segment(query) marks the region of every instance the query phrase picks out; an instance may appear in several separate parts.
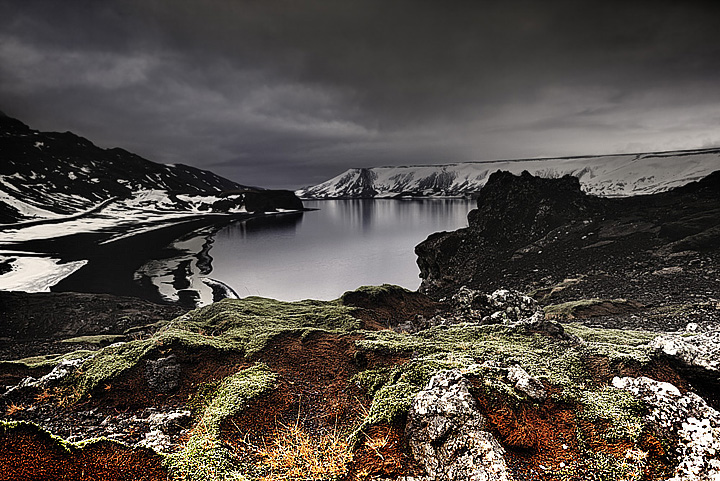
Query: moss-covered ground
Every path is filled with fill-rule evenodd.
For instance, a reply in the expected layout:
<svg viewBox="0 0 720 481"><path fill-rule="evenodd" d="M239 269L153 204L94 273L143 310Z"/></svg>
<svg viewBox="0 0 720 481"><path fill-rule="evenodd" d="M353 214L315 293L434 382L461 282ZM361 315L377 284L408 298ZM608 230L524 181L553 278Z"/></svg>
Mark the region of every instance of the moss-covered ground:
<svg viewBox="0 0 720 481"><path fill-rule="evenodd" d="M371 308L346 306L343 300L284 302L252 297L239 300L226 300L190 312L168 322L147 338L112 344L95 351L25 359L16 363L32 369L49 368L63 359L83 358L85 362L63 381L64 391L78 407L91 400L100 407L104 395L116 388L119 379L130 374L142 379L145 361L176 353L184 373L192 369L189 352L211 360L207 369L193 378L191 397L183 402L193 410L193 426L182 449L166 458L165 466L175 479L192 481L202 479L253 479L258 471L245 464L253 457L239 461L222 428L231 421L238 430L233 436L246 436L254 420L241 418L248 406L263 419L272 419L273 413L314 413L315 418L299 427L323 429L323 437L334 420L354 423L351 429L342 428L352 450L368 454L377 442L376 433L385 432L387 439L401 439L402 426L413 398L436 372L458 368L473 382L474 394L500 440L506 445L518 476L545 463L559 467L573 456L587 461L577 469L605 469L610 477L628 449L640 450L645 438L644 407L622 392L608 386L608 379L628 369L640 374L653 360L648 344L655 334L638 331L596 329L577 324L565 325L566 331L580 338L582 342L565 341L540 332L528 332L501 325L462 324L434 327L414 334L398 333L391 330L363 330L357 311ZM546 402L534 401L507 380L507 367L518 365L545 385L549 395ZM387 312L388 287L359 290L361 300L382 296L386 305L373 315L378 318ZM396 473L404 464L398 458L403 443L397 441L392 465ZM237 364L221 365L228 360L217 353L231 355ZM347 473L371 472L367 464ZM602 359L605 376L599 376L597 359ZM624 450L605 449L603 445L624 445ZM352 455L342 458L353 464ZM293 370L303 370L304 375L296 375Z"/></svg>
<svg viewBox="0 0 720 481"><path fill-rule="evenodd" d="M223 379L215 390L205 394L204 399L200 400L199 418L183 450L168 457L167 462L171 472L176 478L185 481L245 480L242 467L235 464L227 447L220 438L220 426L224 420L242 410L254 398L272 388L276 380L276 375L263 364L258 364Z"/></svg>
<svg viewBox="0 0 720 481"><path fill-rule="evenodd" d="M76 373L66 381L80 398L87 395L97 388L110 384L112 379L129 370L157 352L180 348L188 350L207 350L236 353L249 358L260 351L270 339L280 334L294 331L304 333L314 330L330 332L349 332L360 327L359 321L351 315L353 308L344 306L337 302L318 301L310 300L291 303L256 297L250 297L239 300L225 300L190 312L167 323L149 338L120 343L112 344L88 355L88 359ZM60 358L24 359L26 365L35 367L58 361ZM74 353L62 357L73 358Z"/></svg>

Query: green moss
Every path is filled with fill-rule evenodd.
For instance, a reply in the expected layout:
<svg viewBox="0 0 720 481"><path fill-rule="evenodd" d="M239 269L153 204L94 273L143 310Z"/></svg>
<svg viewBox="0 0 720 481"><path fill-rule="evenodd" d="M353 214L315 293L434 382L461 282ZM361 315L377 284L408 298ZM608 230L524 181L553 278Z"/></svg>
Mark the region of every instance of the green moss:
<svg viewBox="0 0 720 481"><path fill-rule="evenodd" d="M156 343L151 340L135 341L108 346L101 350L95 355L87 359L80 368L65 380L65 384L72 385L76 388L79 397L91 391L103 383L108 383L111 379L136 365L142 359L156 347Z"/></svg>
<svg viewBox="0 0 720 481"><path fill-rule="evenodd" d="M534 402L513 388L505 376L505 372L492 366L520 365L532 376L561 389L556 400L577 402L588 406L586 412L588 418L605 411L613 422L615 436L635 436L640 422L638 411L628 395L612 390L598 390L585 366L588 358L601 355L614 359L631 360L640 364L650 362L648 341L655 336L644 332L597 329L577 325L567 326L567 330L585 341L581 344L570 343L538 333L525 333L500 325L465 325L439 326L411 335L386 331L365 332L365 339L355 342L360 349L394 353L413 353L414 359L404 364L387 369L369 370L357 375L354 380L374 398L371 409L361 428L406 414L412 396L423 388L434 374L445 369L457 368L481 378L486 395L500 398L507 402Z"/></svg>
<svg viewBox="0 0 720 481"><path fill-rule="evenodd" d="M588 327L580 323L572 323L570 324L564 324L565 330L580 337L585 341L589 343L597 343L635 347L639 347L647 344L659 334L645 331L614 329L601 329Z"/></svg>
<svg viewBox="0 0 720 481"><path fill-rule="evenodd" d="M404 417L408 411L416 394L423 389L434 375L441 371L460 367L469 363L467 358L458 358L451 353L432 356L412 360L406 363L389 368L383 368L363 371L354 376L351 380L367 391L373 398L369 412L361 424L350 437L354 441L359 441L359 436L366 428L379 423L392 423Z"/></svg>
<svg viewBox="0 0 720 481"><path fill-rule="evenodd" d="M96 351L84 350L79 350L60 355L54 354L30 357L17 360L0 362L0 366L22 366L31 369L53 367L63 360L82 359L89 357L96 353Z"/></svg>
<svg viewBox="0 0 720 481"><path fill-rule="evenodd" d="M364 423L367 427L382 422L390 423L407 414L414 396L423 388L406 382L396 382L396 383L385 385L379 389L374 398L368 415Z"/></svg>
<svg viewBox="0 0 720 481"><path fill-rule="evenodd" d="M415 293L400 286L389 284L383 284L378 286L362 286L352 291L345 292L338 300L342 305L353 305L355 301L361 299L369 305L386 303L389 299L392 299L399 295L411 295Z"/></svg>
<svg viewBox="0 0 720 481"><path fill-rule="evenodd" d="M360 328L360 321L352 316L353 308L340 305L338 301L325 301L307 300L295 302L284 302L258 297L249 297L242 299L227 299L190 312L172 321L161 332L163 336L172 335L188 339L193 334L214 338L218 347L242 350L249 356L261 350L269 339L283 331L303 329L318 329L334 332L346 332Z"/></svg>
<svg viewBox="0 0 720 481"><path fill-rule="evenodd" d="M167 457L167 465L177 478L184 481L227 480L246 480L240 467L235 464L229 451L220 438L220 426L225 419L238 413L247 406L248 402L272 388L276 381L276 375L265 364L257 364L252 367L241 371L222 380L213 394L205 396L205 404L190 438L182 451Z"/></svg>
<svg viewBox="0 0 720 481"><path fill-rule="evenodd" d="M167 323L150 338L108 346L96 352L93 357L87 360L78 371L67 378L66 383L74 387L80 397L103 384L110 384L111 379L132 368L158 350L179 347L184 347L193 350L204 348L220 351L234 351L250 356L263 348L269 340L281 333L299 332L303 335L319 330L344 333L359 327L359 321L350 315L354 308L343 306L334 301L313 301L285 302L256 297L242 299L227 299L187 313ZM91 340L91 338L75 338L76 342ZM49 358L34 361L52 363ZM91 337L98 341L102 339Z"/></svg>
<svg viewBox="0 0 720 481"><path fill-rule="evenodd" d="M596 298L589 299L584 299L546 306L543 309L547 317L572 318L576 312L578 308L584 308L594 306L604 302L604 300Z"/></svg>
<svg viewBox="0 0 720 481"><path fill-rule="evenodd" d="M122 341L126 339L126 335L91 335L87 336L80 336L61 340L60 343L80 343L100 345L103 344L111 344L117 342Z"/></svg>
<svg viewBox="0 0 720 481"><path fill-rule="evenodd" d="M358 346L364 349L395 352L412 352L425 358L441 355L448 356L458 360L457 367L463 368L473 364L489 361L501 364L519 364L533 376L546 380L552 384L563 386L583 384L587 376L581 358L581 347L540 334L524 334L500 325L490 325L482 326L468 324L464 325L439 326L420 332L415 335L400 334L389 331L368 332L365 339L357 342Z"/></svg>
<svg viewBox="0 0 720 481"><path fill-rule="evenodd" d="M397 373L397 368L381 368L377 369L370 369L357 374L350 380L366 391L369 395L374 396L376 392L386 384L390 382Z"/></svg>
<svg viewBox="0 0 720 481"><path fill-rule="evenodd" d="M608 386L596 391L585 391L581 398L582 410L579 414L580 418L593 423L604 421L608 423L608 429L604 436L610 441L625 439L637 442L645 424L643 418L646 412L646 406L627 391Z"/></svg>
<svg viewBox="0 0 720 481"><path fill-rule="evenodd" d="M187 330L204 331L208 334L217 335L221 333L241 335L248 331L273 327L293 328L308 327L332 330L350 330L359 328L359 321L350 315L353 310L334 301L325 301L307 300L295 302L285 302L259 297L249 297L242 299L227 299L190 312L175 320Z"/></svg>
<svg viewBox="0 0 720 481"><path fill-rule="evenodd" d="M581 324L574 323L565 325L566 331L577 336L586 341L585 355L605 356L611 361L630 361L645 364L649 362L652 351L649 347L649 343L659 334L650 332L629 330L589 328Z"/></svg>
<svg viewBox="0 0 720 481"><path fill-rule="evenodd" d="M632 307L637 305L630 302L626 299L606 299L593 298L589 299L584 299L546 306L544 308L545 315L551 318L573 319L577 314L579 310L596 306L603 304L610 304L614 306L628 306Z"/></svg>

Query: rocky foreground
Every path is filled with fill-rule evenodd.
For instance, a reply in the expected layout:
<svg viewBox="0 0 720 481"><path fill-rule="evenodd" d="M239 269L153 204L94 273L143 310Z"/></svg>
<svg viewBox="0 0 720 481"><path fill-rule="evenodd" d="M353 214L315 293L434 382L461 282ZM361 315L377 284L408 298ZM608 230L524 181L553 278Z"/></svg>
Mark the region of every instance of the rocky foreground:
<svg viewBox="0 0 720 481"><path fill-rule="evenodd" d="M56 316L50 330L45 316L14 316L4 332L1 402L4 416L0 429L0 479L72 479L205 480L209 479L398 480L720 480L719 322L717 259L717 176L663 197L610 205L576 192L574 180L566 178L539 185L534 177L500 175L484 189L468 230L431 236L418 250L425 279L422 293L389 286L359 288L334 301L281 302L262 298L229 299L185 313L133 310L132 303L121 304L128 314L94 323L92 306L73 317ZM491 208L495 198L513 207L504 213ZM5 298L6 305L18 306L22 298ZM440 250L428 261L433 241ZM97 304L96 314L109 305Z"/></svg>

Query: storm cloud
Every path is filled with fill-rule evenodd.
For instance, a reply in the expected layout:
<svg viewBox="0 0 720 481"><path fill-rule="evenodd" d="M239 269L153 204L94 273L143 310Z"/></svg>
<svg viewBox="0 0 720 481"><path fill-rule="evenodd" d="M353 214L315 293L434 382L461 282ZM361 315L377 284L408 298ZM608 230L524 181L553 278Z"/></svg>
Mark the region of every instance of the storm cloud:
<svg viewBox="0 0 720 481"><path fill-rule="evenodd" d="M350 167L699 148L720 145L720 29L715 25L720 9L703 2L603 2L340 0L325 1L275 0L179 0L95 1L11 0L0 3L0 109L40 130L71 130L105 147L119 146L159 162L183 163L209 169L242 183L272 187L295 187L320 182Z"/></svg>

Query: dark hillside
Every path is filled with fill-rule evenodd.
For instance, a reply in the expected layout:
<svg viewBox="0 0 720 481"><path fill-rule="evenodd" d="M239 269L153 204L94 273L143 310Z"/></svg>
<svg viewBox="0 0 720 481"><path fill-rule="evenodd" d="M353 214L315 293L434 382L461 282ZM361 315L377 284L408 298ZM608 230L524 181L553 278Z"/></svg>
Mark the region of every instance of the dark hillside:
<svg viewBox="0 0 720 481"><path fill-rule="evenodd" d="M581 192L578 179L568 176L558 179L543 179L526 173L516 176L506 172L496 172L479 194L478 208L468 213L469 227L454 232L433 234L416 248L423 281L420 289L434 297L442 297L464 285L485 291L506 287L525 291L548 291L557 300L592 297L627 298L646 303L661 303L720 292L718 265L720 250L720 170L702 180L664 193L616 199L594 197Z"/></svg>

